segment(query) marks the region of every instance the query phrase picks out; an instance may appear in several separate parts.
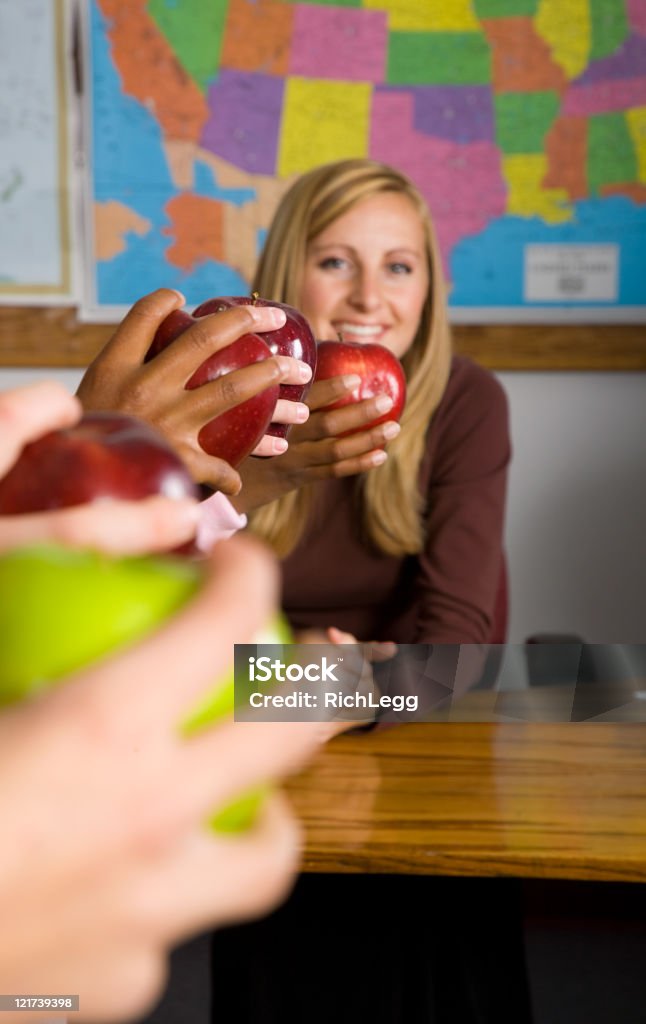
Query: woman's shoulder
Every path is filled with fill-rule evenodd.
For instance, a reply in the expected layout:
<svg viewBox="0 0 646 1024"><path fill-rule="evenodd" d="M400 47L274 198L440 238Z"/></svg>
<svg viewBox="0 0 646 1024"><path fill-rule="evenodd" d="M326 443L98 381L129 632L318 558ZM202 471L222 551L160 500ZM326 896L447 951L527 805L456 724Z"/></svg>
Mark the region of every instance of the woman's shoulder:
<svg viewBox="0 0 646 1024"><path fill-rule="evenodd" d="M475 411L479 409L483 410L492 406L507 408L507 395L501 383L493 373L466 356L456 354L452 358L451 368L446 388L438 409L451 406L457 402L466 403Z"/></svg>
<svg viewBox="0 0 646 1024"><path fill-rule="evenodd" d="M496 462L508 460L511 446L508 401L503 386L492 372L465 356L455 355L452 360L451 370L443 396L431 420L427 436L426 464L438 470L440 465L469 464L480 465L492 459Z"/></svg>

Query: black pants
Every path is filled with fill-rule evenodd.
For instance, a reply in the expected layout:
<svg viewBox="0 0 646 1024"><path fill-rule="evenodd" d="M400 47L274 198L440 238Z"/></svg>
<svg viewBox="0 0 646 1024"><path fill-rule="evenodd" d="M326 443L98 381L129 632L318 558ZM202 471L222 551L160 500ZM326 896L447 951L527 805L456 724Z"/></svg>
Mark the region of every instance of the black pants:
<svg viewBox="0 0 646 1024"><path fill-rule="evenodd" d="M171 955L169 978L165 993L152 1011L140 1024L211 1024L211 981L210 974L211 934L200 936L177 948Z"/></svg>
<svg viewBox="0 0 646 1024"><path fill-rule="evenodd" d="M531 1024L531 1012L525 965L519 882L503 879L351 875L302 875L287 903L264 920L219 931L213 938L213 1021L222 1024L457 1024Z"/></svg>

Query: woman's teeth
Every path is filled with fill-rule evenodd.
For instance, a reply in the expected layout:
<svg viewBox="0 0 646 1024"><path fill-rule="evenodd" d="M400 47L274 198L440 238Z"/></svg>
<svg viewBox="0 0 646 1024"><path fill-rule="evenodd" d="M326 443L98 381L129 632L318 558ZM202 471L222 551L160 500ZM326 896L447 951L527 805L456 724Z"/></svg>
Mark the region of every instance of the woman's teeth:
<svg viewBox="0 0 646 1024"><path fill-rule="evenodd" d="M383 329L381 325L363 325L348 323L336 324L337 331L342 335L353 334L359 337L373 337L382 333Z"/></svg>

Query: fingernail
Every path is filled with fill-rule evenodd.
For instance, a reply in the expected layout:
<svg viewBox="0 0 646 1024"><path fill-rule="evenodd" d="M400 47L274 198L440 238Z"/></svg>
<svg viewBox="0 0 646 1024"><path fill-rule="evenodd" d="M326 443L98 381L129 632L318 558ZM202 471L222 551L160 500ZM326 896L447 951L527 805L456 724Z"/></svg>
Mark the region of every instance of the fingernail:
<svg viewBox="0 0 646 1024"><path fill-rule="evenodd" d="M288 444L287 440L280 438L273 438L272 449L275 454L281 454L285 452L288 448Z"/></svg>
<svg viewBox="0 0 646 1024"><path fill-rule="evenodd" d="M296 403L296 408L295 412L296 416L296 421L299 423L303 423L307 421L309 417L309 410L308 406L303 403Z"/></svg>
<svg viewBox="0 0 646 1024"><path fill-rule="evenodd" d="M361 384L361 377L356 374L352 374L348 375L343 375L341 379L343 384L346 389L351 390L357 387Z"/></svg>
<svg viewBox="0 0 646 1024"><path fill-rule="evenodd" d="M373 466L377 466L382 464L386 461L388 457L386 452L382 450L378 450L372 454L370 462Z"/></svg>
<svg viewBox="0 0 646 1024"><path fill-rule="evenodd" d="M178 297L180 301L182 306L186 304L186 299L182 292L181 293L178 289L172 288L173 289L169 289L174 292Z"/></svg>
<svg viewBox="0 0 646 1024"><path fill-rule="evenodd" d="M277 356L276 361L281 377L285 377L289 375L291 371L292 365L290 357L281 356Z"/></svg>
<svg viewBox="0 0 646 1024"><path fill-rule="evenodd" d="M387 395L379 395L375 401L375 406L376 410L380 413L385 413L391 410L393 406L393 401L391 397Z"/></svg>
<svg viewBox="0 0 646 1024"><path fill-rule="evenodd" d="M284 311L278 307L250 306L249 307L255 320L261 325L261 329L270 330L283 326L286 322L286 315Z"/></svg>
<svg viewBox="0 0 646 1024"><path fill-rule="evenodd" d="M395 438L400 433L401 429L400 425L393 421L389 421L383 425L382 430L383 435L386 439L391 440Z"/></svg>
<svg viewBox="0 0 646 1024"><path fill-rule="evenodd" d="M310 366L306 363L299 361L298 366L298 372L299 380L303 382L307 382L311 379L312 375L312 370Z"/></svg>

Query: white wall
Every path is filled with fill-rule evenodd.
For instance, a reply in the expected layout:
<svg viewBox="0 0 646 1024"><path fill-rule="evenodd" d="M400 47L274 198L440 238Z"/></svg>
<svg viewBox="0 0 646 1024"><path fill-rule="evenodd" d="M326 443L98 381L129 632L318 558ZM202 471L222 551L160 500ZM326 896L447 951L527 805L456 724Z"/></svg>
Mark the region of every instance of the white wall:
<svg viewBox="0 0 646 1024"><path fill-rule="evenodd" d="M42 379L56 379L69 390L74 392L79 384L83 371L70 369L44 369L0 368L0 391L10 388L30 384Z"/></svg>
<svg viewBox="0 0 646 1024"><path fill-rule="evenodd" d="M510 641L519 643L530 633L540 631L575 632L594 643L646 643L646 374L596 373L499 374L510 399L514 450L508 510L507 544L511 576L511 608Z"/></svg>
<svg viewBox="0 0 646 1024"><path fill-rule="evenodd" d="M510 398L514 449L508 509L507 544L511 581L510 641L517 643L533 632L576 632L592 643L646 643L646 374L560 373L503 373L498 375ZM0 370L0 389L52 375L74 391L81 371Z"/></svg>

